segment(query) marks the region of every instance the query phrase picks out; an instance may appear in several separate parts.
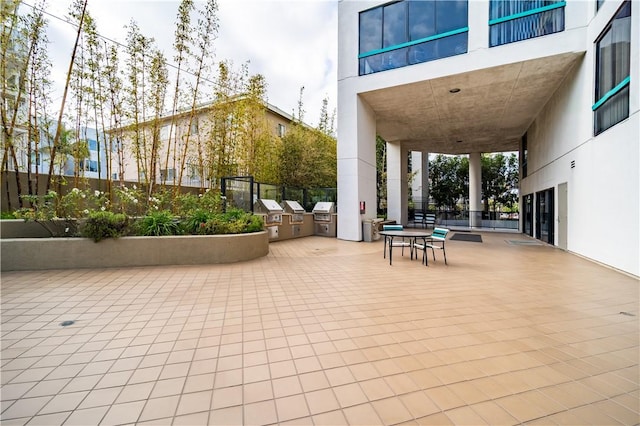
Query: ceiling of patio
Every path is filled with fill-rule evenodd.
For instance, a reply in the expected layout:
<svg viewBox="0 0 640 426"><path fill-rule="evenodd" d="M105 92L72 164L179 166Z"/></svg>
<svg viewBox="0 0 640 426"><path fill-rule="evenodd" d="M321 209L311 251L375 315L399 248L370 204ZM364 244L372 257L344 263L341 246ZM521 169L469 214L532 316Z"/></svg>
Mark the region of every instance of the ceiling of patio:
<svg viewBox="0 0 640 426"><path fill-rule="evenodd" d="M581 56L581 53L567 53L429 80L364 93L360 96L374 109L377 119L377 131L386 141L401 141L409 150L451 154L460 154L472 152L491 152L518 151L521 137ZM449 92L453 88L461 89L456 93Z"/></svg>

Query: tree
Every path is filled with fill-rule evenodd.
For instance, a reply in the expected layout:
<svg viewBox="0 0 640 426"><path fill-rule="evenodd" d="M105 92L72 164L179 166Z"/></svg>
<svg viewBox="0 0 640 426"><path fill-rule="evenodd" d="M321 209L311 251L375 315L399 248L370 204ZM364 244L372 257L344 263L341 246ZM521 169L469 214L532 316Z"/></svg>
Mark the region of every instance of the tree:
<svg viewBox="0 0 640 426"><path fill-rule="evenodd" d="M484 204L484 211L488 212L490 207L493 207L493 213L497 212L500 205L507 205L510 209L517 198L517 191L519 171L518 170L518 161L515 153L507 156L501 153L495 154L483 154L481 158L482 168L482 189Z"/></svg>
<svg viewBox="0 0 640 426"><path fill-rule="evenodd" d="M451 156L439 154L434 157L430 162L429 167L429 174L431 187L430 194L438 208L445 208L453 210L457 210L458 201L468 193L468 186L462 178L463 171L467 169L466 173L468 177L468 159L465 165L460 156Z"/></svg>

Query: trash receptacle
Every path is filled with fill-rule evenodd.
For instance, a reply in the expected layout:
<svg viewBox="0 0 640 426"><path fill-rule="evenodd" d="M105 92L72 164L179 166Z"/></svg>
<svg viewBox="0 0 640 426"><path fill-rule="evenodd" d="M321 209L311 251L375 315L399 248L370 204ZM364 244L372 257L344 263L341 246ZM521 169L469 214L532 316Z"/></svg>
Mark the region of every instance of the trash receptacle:
<svg viewBox="0 0 640 426"><path fill-rule="evenodd" d="M383 219L368 219L363 221L363 240L366 242L371 242L376 241L380 239L379 228L379 224Z"/></svg>

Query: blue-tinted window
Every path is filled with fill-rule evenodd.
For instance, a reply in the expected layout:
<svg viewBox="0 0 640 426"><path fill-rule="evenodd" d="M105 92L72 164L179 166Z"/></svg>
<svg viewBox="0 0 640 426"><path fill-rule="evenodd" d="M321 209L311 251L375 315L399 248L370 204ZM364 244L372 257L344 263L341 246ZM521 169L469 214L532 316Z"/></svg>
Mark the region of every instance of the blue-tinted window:
<svg viewBox="0 0 640 426"><path fill-rule="evenodd" d="M97 141L92 139L88 139L88 146L90 151L96 151L98 150Z"/></svg>
<svg viewBox="0 0 640 426"><path fill-rule="evenodd" d="M455 55L467 52L467 37L468 7L467 0L410 0L392 3L369 10L360 13L359 54L360 75L392 69Z"/></svg>
<svg viewBox="0 0 640 426"><path fill-rule="evenodd" d="M625 119L629 116L629 98L631 35L631 1L625 1L605 31L596 42L596 70L595 103L592 108L594 112L594 131L596 135Z"/></svg>
<svg viewBox="0 0 640 426"><path fill-rule="evenodd" d="M449 1L438 1L436 7L436 34L445 33L462 27L466 27L468 22L468 10L467 12L468 2L465 0L453 0Z"/></svg>
<svg viewBox="0 0 640 426"><path fill-rule="evenodd" d="M411 40L418 40L436 34L436 26L435 22L436 18L435 7L435 1L431 0L427 0L423 1L409 1L409 35Z"/></svg>
<svg viewBox="0 0 640 426"><path fill-rule="evenodd" d="M491 0L489 17L490 33L490 47L502 45L563 31L565 23L564 12L565 1L557 0L536 0L524 1L502 0Z"/></svg>

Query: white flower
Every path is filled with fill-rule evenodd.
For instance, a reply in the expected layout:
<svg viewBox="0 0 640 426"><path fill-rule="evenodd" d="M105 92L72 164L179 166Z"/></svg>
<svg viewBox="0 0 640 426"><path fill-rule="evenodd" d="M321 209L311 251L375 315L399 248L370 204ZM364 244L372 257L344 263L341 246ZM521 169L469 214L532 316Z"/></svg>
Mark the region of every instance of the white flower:
<svg viewBox="0 0 640 426"><path fill-rule="evenodd" d="M82 193L81 196L81 198L84 198L82 199L86 198L86 194Z"/></svg>
<svg viewBox="0 0 640 426"><path fill-rule="evenodd" d="M137 190L137 187L134 183L133 188L135 190Z"/></svg>
<svg viewBox="0 0 640 426"><path fill-rule="evenodd" d="M104 207L105 206L101 207L101 211L105 211L107 209Z"/></svg>
<svg viewBox="0 0 640 426"><path fill-rule="evenodd" d="M94 195L95 197L99 197L101 193L100 192L99 190L95 190L94 193Z"/></svg>
<svg viewBox="0 0 640 426"><path fill-rule="evenodd" d="M87 209L86 209L82 212L86 215L90 214L89 213L89 210Z"/></svg>
<svg viewBox="0 0 640 426"><path fill-rule="evenodd" d="M138 203L138 200L137 199L133 199L133 203L136 204Z"/></svg>
<svg viewBox="0 0 640 426"><path fill-rule="evenodd" d="M79 193L80 191L79 189L74 187L71 192L75 194Z"/></svg>

